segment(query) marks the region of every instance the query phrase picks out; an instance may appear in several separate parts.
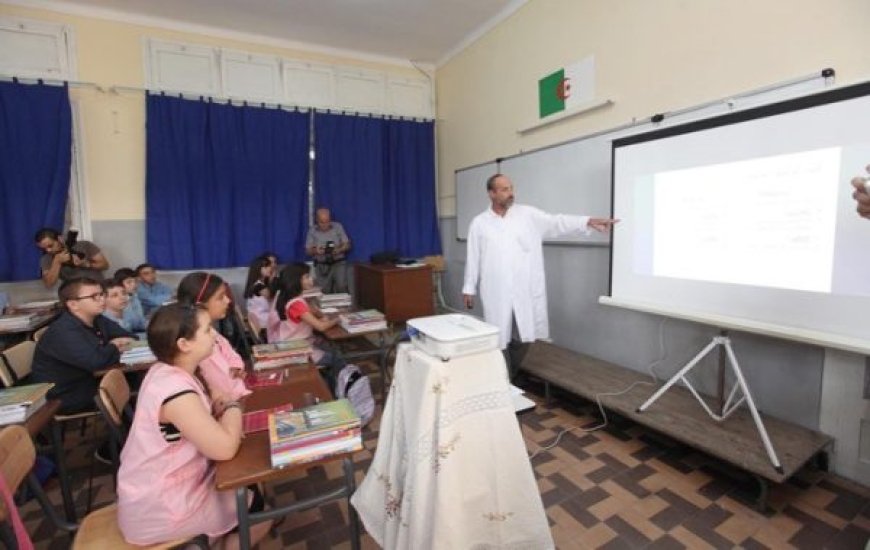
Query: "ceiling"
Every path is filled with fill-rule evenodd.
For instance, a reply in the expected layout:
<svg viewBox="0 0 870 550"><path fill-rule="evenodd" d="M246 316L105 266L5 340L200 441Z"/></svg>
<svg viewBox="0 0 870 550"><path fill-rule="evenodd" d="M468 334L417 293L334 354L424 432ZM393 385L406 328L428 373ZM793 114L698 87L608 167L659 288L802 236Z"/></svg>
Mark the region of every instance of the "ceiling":
<svg viewBox="0 0 870 550"><path fill-rule="evenodd" d="M528 0L64 0L60 2L44 2L55 7L62 6L78 13L131 21L147 19L141 23L175 27L179 24L204 28L188 30L203 32L218 31L257 36L263 39L330 50L361 53L369 56L436 65L442 63L524 4ZM155 18L165 21L146 21Z"/></svg>

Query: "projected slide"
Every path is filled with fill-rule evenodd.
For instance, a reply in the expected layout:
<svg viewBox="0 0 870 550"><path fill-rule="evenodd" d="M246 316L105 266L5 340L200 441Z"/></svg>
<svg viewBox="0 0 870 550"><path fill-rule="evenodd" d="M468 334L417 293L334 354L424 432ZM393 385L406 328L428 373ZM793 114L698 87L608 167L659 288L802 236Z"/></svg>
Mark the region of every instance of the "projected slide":
<svg viewBox="0 0 870 550"><path fill-rule="evenodd" d="M653 174L653 233L652 275L812 291L829 292L831 287L835 231L837 190L840 185L840 148L828 148L819 150ZM641 178L637 185L645 185L649 178Z"/></svg>

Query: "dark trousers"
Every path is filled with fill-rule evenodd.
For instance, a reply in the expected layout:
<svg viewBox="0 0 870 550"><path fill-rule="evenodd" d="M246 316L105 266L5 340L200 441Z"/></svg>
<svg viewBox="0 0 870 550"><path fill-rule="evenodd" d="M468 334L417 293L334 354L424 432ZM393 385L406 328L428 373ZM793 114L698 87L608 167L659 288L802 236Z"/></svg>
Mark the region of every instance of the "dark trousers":
<svg viewBox="0 0 870 550"><path fill-rule="evenodd" d="M521 341L515 318L512 318L512 333L511 338L506 348L501 351L504 355L508 371L509 380L514 381L519 373L522 362L529 348L530 343Z"/></svg>

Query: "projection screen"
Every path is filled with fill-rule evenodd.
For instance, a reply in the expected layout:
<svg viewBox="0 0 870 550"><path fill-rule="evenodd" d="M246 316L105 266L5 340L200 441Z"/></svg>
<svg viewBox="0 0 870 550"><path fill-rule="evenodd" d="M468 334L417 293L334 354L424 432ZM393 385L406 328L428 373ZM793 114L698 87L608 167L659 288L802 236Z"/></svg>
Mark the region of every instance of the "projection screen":
<svg viewBox="0 0 870 550"><path fill-rule="evenodd" d="M857 216L849 180L870 164L870 83L864 83L613 141L613 215L623 221L614 228L610 296L601 298L603 303L721 326L870 354L870 221Z"/></svg>

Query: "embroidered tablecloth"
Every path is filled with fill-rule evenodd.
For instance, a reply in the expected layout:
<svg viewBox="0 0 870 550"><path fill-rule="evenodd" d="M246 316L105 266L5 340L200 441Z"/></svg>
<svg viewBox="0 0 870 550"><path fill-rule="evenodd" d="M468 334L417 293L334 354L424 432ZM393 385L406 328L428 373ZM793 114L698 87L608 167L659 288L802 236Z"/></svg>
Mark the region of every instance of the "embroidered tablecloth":
<svg viewBox="0 0 870 550"><path fill-rule="evenodd" d="M394 380L385 406L376 453L365 478L352 498L352 502L372 537L384 548L415 549L553 549L553 541L511 399L503 355L497 350L443 361L427 355L408 344L401 344L397 354Z"/></svg>

